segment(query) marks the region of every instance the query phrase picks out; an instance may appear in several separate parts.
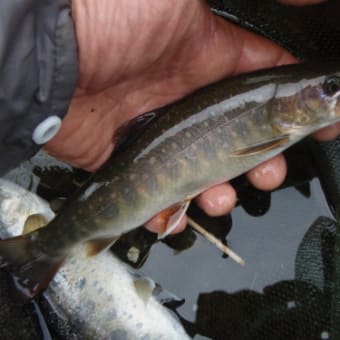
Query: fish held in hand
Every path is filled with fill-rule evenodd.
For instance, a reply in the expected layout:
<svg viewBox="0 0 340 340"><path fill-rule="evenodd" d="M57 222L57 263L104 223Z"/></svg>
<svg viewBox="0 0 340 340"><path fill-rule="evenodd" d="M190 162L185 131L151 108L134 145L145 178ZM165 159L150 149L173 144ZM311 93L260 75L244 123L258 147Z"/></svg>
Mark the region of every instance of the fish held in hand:
<svg viewBox="0 0 340 340"><path fill-rule="evenodd" d="M46 227L18 238L0 241L0 266L11 272L17 284L26 296L32 297L47 286L48 282L77 244L87 242L92 254L105 248L122 234L138 227L160 211L191 198L213 185L232 179L277 154L317 130L340 120L340 65L320 63L285 66L228 79L201 89L178 102L161 109L161 115L151 123L139 139L125 150L109 160L80 191L66 203L58 215Z"/></svg>

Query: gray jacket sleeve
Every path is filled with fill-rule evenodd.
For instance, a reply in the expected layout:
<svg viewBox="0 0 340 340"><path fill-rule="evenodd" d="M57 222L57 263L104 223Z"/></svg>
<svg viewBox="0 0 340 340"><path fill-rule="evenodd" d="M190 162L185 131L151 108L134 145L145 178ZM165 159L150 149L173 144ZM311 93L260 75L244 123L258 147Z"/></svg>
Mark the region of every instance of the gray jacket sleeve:
<svg viewBox="0 0 340 340"><path fill-rule="evenodd" d="M67 110L75 88L78 74L76 41L69 0L1 0L0 5L0 175L32 156L40 147L55 135Z"/></svg>

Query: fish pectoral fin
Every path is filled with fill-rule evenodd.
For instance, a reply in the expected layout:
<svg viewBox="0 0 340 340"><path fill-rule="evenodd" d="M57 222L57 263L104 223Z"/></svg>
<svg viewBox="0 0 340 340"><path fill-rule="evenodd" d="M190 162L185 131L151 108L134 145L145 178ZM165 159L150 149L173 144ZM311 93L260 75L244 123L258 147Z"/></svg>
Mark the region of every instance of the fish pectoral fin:
<svg viewBox="0 0 340 340"><path fill-rule="evenodd" d="M33 297L46 288L48 284L64 261L67 256L49 256L38 249L37 250L29 234L0 241L0 268L8 272L12 279L17 292L17 296L22 302L26 302Z"/></svg>
<svg viewBox="0 0 340 340"><path fill-rule="evenodd" d="M233 151L230 155L232 157L236 157L249 156L268 151L282 146L289 142L289 135L284 135L276 137L275 137L269 140L252 145L237 149Z"/></svg>
<svg viewBox="0 0 340 340"><path fill-rule="evenodd" d="M87 255L89 256L93 256L106 249L107 249L117 241L120 237L121 236L113 236L115 237L103 238L93 239L86 242L87 251Z"/></svg>
<svg viewBox="0 0 340 340"><path fill-rule="evenodd" d="M145 129L148 124L159 115L157 112L147 112L129 120L117 129L114 136L115 146L115 152L123 147L130 145Z"/></svg>
<svg viewBox="0 0 340 340"><path fill-rule="evenodd" d="M46 225L48 222L44 215L38 214L33 214L29 216L28 216L25 222L24 227L22 234L27 234Z"/></svg>
<svg viewBox="0 0 340 340"><path fill-rule="evenodd" d="M146 277L139 277L134 280L134 284L136 291L137 295L143 300L145 304L148 302L151 297L156 286L155 282L150 278Z"/></svg>
<svg viewBox="0 0 340 340"><path fill-rule="evenodd" d="M186 199L178 205L174 206L162 211L161 214L165 216L167 214L167 220L165 227L165 231L161 234L158 235L158 239L162 239L164 238L173 232L179 224L181 220L185 215L189 207L191 200L192 199Z"/></svg>

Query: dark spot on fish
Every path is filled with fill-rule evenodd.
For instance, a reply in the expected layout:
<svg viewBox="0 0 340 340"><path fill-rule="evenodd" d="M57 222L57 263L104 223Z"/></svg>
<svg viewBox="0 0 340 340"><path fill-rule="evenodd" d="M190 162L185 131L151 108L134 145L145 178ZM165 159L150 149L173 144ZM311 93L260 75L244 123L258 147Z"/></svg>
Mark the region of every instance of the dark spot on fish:
<svg viewBox="0 0 340 340"><path fill-rule="evenodd" d="M151 340L151 339L150 335L147 334L145 335L140 339L143 340Z"/></svg>
<svg viewBox="0 0 340 340"><path fill-rule="evenodd" d="M118 329L116 330L112 331L109 337L110 340L128 340L128 335L126 331L122 329Z"/></svg>
<svg viewBox="0 0 340 340"><path fill-rule="evenodd" d="M106 316L106 321L110 321L114 320L117 316L117 312L115 308L112 308L108 313Z"/></svg>
<svg viewBox="0 0 340 340"><path fill-rule="evenodd" d="M94 112L97 110L95 108L90 108L92 109L89 111Z"/></svg>
<svg viewBox="0 0 340 340"><path fill-rule="evenodd" d="M62 277L65 279L66 279L66 275L64 271L62 271L60 272Z"/></svg>
<svg viewBox="0 0 340 340"><path fill-rule="evenodd" d="M79 315L84 307L82 306L75 306L74 310L75 314L75 315ZM77 317L77 321L80 323L85 323L85 320L78 318Z"/></svg>
<svg viewBox="0 0 340 340"><path fill-rule="evenodd" d="M54 280L52 280L49 284L50 287L52 288L57 287L57 282L56 284Z"/></svg>
<svg viewBox="0 0 340 340"><path fill-rule="evenodd" d="M102 287L97 290L98 294L101 294L103 292L103 288Z"/></svg>
<svg viewBox="0 0 340 340"><path fill-rule="evenodd" d="M136 324L136 328L139 329L141 329L143 326L144 325L140 322Z"/></svg>
<svg viewBox="0 0 340 340"><path fill-rule="evenodd" d="M84 307L86 308L88 313L91 313L95 312L96 307L96 303L94 301L90 300L86 302Z"/></svg>
<svg viewBox="0 0 340 340"><path fill-rule="evenodd" d="M85 287L86 283L86 278L83 278L81 279L77 282L76 287L80 289L81 290Z"/></svg>
<svg viewBox="0 0 340 340"><path fill-rule="evenodd" d="M84 329L85 325L85 320L84 320L80 318L76 318L75 322L73 324L73 329L75 333L80 332ZM82 312L81 311L80 308L78 311L74 311L78 313Z"/></svg>

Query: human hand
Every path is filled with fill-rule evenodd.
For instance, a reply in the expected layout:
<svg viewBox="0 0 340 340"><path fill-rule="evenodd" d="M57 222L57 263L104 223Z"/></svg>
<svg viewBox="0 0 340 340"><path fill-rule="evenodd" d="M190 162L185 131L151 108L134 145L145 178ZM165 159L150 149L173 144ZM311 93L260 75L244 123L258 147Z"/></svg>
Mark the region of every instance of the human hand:
<svg viewBox="0 0 340 340"><path fill-rule="evenodd" d="M277 65L296 62L290 54L270 41L238 27L212 14L204 1L194 0L177 0L160 1L156 0L112 1L74 0L72 3L79 50L80 76L77 91L58 135L45 146L49 153L70 163L75 166L91 171L98 169L107 159L114 149L114 135L117 129L127 121L136 116L172 102L202 86L228 76ZM198 204L210 215L218 215L227 213L234 207L236 200L235 191L227 182L208 190L200 195L197 199ZM270 190L280 185L286 175L286 166L282 154L250 171L247 175L250 181L259 189ZM340 132L340 125L319 133L324 138L332 138ZM156 217L148 224L148 228L157 231L162 225ZM180 231L185 225L184 220L176 231Z"/></svg>

